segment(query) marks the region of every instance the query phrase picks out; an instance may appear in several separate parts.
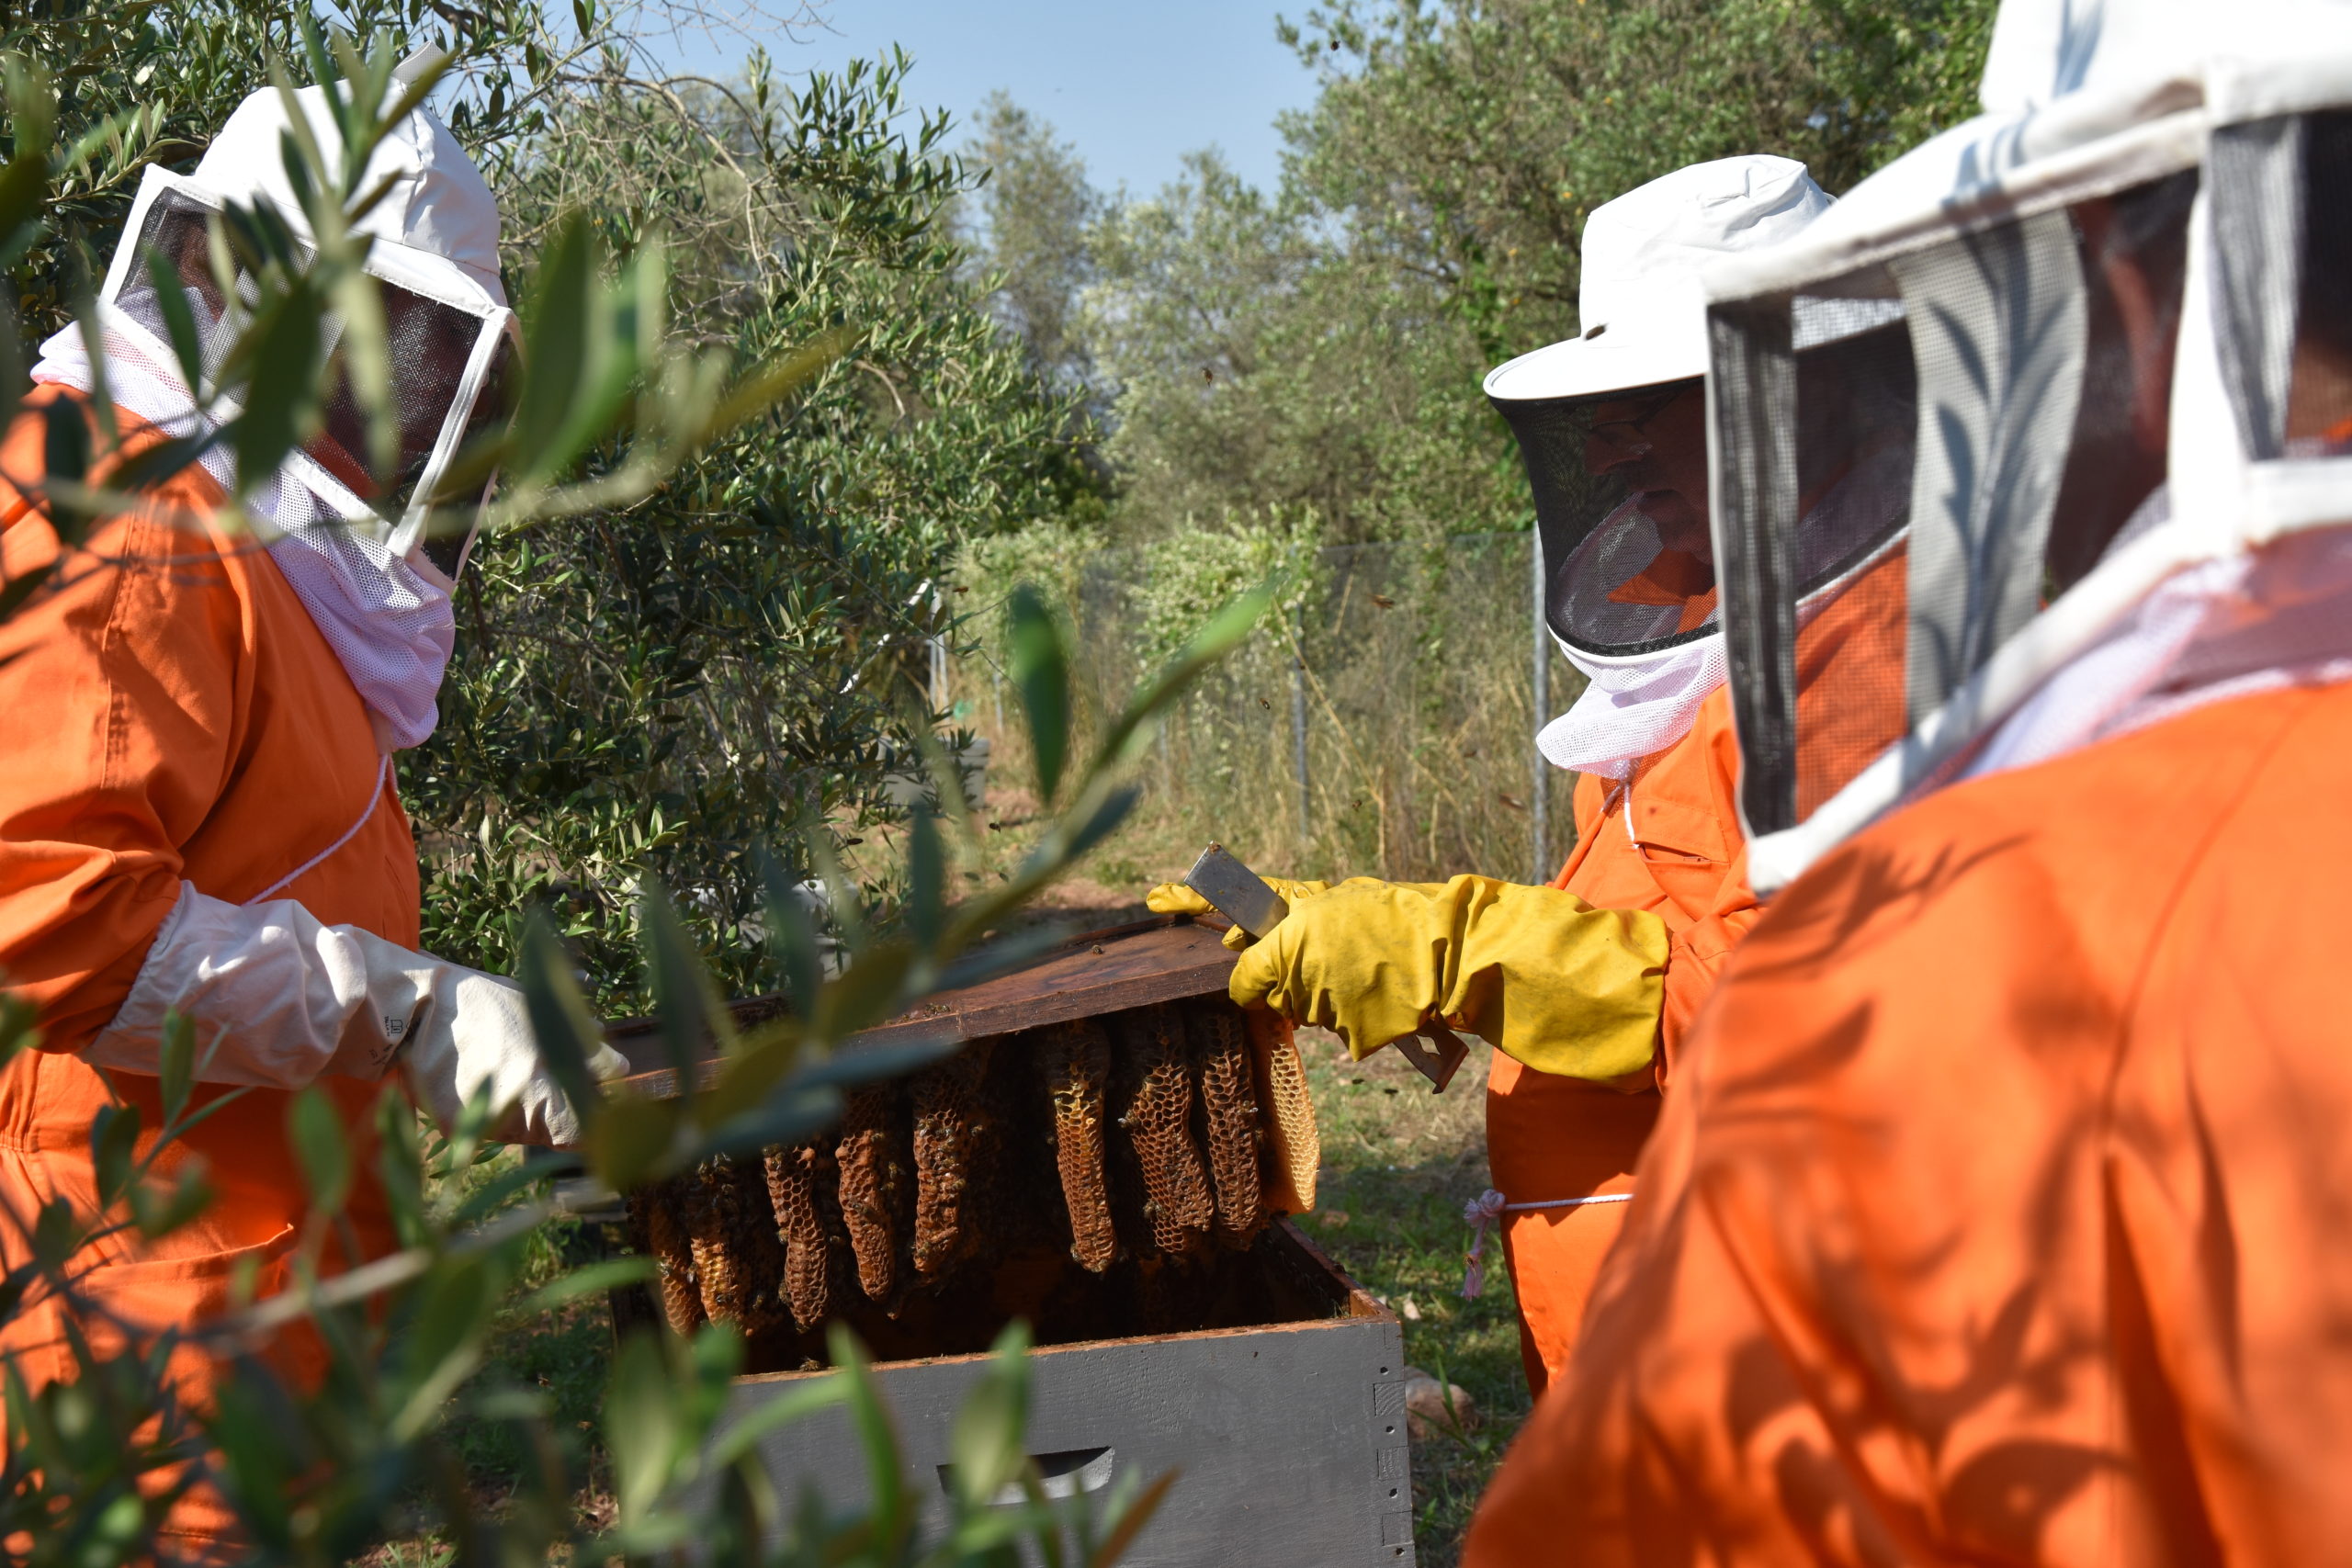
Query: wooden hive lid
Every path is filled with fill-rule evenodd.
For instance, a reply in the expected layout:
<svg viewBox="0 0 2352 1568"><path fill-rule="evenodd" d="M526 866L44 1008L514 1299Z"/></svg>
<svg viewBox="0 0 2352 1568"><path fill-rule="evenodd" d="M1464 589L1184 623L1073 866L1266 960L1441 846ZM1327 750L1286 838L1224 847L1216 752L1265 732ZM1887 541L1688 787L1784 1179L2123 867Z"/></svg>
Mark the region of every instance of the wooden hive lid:
<svg viewBox="0 0 2352 1568"><path fill-rule="evenodd" d="M1165 1002L1224 993L1237 955L1223 946L1218 932L1182 916L1159 916L1149 920L1080 933L1006 972L967 987L934 993L900 1017L850 1037L844 1050L962 1042ZM610 1026L606 1038L635 1065L662 1057L658 1021L637 1018ZM751 1027L789 1010L782 997L766 996L729 1003L739 1027ZM633 1073L621 1087L654 1099L675 1093L674 1073L666 1067Z"/></svg>

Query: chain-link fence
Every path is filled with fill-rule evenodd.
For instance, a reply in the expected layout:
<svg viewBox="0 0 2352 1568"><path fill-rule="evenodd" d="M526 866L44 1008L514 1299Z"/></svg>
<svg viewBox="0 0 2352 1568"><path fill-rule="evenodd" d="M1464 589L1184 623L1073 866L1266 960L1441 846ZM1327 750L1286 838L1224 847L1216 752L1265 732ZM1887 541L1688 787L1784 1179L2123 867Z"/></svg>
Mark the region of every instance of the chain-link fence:
<svg viewBox="0 0 2352 1568"><path fill-rule="evenodd" d="M1569 776L1541 762L1532 746L1535 730L1571 702L1581 680L1535 628L1530 534L1454 536L1441 549L1384 543L1317 550L1298 608L1280 614L1208 678L1167 726L1144 773L1145 800L1111 854L1159 873L1214 838L1261 868L1298 875L1372 874L1396 880L1434 880L1467 870L1520 879L1554 875L1573 840ZM1076 571L1065 606L1079 649L1082 703L1094 715L1112 709L1148 671L1139 634L1142 552L1099 551ZM973 660L953 677L966 719L991 739L998 784L1026 783L1026 763L1003 722L1011 695L987 660Z"/></svg>

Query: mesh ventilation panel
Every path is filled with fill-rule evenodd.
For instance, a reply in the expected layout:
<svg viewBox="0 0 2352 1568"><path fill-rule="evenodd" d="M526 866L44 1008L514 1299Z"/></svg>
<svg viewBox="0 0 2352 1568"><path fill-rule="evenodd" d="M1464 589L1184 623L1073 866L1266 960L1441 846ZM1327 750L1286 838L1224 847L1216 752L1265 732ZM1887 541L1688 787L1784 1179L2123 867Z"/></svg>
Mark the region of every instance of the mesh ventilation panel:
<svg viewBox="0 0 2352 1568"><path fill-rule="evenodd" d="M2161 479L2194 173L1940 241L1887 263L1794 292L1716 307L1711 314L1719 540L1730 611L1733 696L1743 750L1742 807L1753 835L1797 827L1970 680L1998 649L2101 558Z"/></svg>
<svg viewBox="0 0 2352 1568"><path fill-rule="evenodd" d="M2219 128L2211 146L2215 292L2220 319L2219 353L2244 446L2255 461L2341 456L2352 450L2352 112L2338 110L2277 117Z"/></svg>

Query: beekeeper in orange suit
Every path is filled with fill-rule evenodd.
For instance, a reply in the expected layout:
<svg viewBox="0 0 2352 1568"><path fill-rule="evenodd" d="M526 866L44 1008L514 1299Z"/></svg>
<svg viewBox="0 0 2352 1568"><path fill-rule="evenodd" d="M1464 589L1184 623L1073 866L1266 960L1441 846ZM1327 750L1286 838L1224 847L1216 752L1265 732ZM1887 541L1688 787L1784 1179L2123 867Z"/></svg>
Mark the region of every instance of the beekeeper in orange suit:
<svg viewBox="0 0 2352 1568"><path fill-rule="evenodd" d="M1575 797L1577 846L1549 889L1523 888L1472 877L1427 891L1359 880L1306 902L1236 969L1235 998L1336 1028L1360 1055L1440 1016L1495 1043L1487 1104L1492 1190L1471 1208L1482 1255L1487 1224L1499 1220L1519 1309L1523 1366L1537 1393L1566 1361L1594 1273L1613 1237L1681 1034L1756 910L1744 876L1709 513L1702 377L1707 358L1696 273L1723 255L1789 240L1830 205L1800 163L1759 154L1691 165L1596 209L1583 231L1579 336L1517 358L1489 374L1485 389L1518 437L1535 500L1550 630L1589 682L1577 703L1537 738L1546 758L1582 775ZM1819 541L1870 535L1900 509L1881 485L1883 463L1815 488ZM1157 907L1186 908L1181 890L1159 890ZM1598 947L1618 956L1605 970L1583 955ZM1427 977L1401 955L1434 953Z"/></svg>
<svg viewBox="0 0 2352 1568"><path fill-rule="evenodd" d="M1988 114L1889 166L1795 243L1711 272L1717 532L1754 877L1777 891L1694 1032L1567 1374L1517 1442L1473 1525L1467 1563L2308 1563L2352 1560L2352 1277L2337 1260L2352 1185L2352 1054L2340 994L2352 866L2352 11L2342 6L2232 7L2222 21L2162 6L2010 6L2001 12L1984 90ZM1850 443L1805 402L1800 361L1879 315L1905 323L1918 417L1896 659L1833 682L1839 707L1877 716L1878 736L1809 719L1783 679L1806 618L1775 572L1799 517L1796 474Z"/></svg>
<svg viewBox="0 0 2352 1568"><path fill-rule="evenodd" d="M158 1040L167 1010L193 1022L201 1101L246 1089L164 1157L164 1177L200 1165L218 1197L199 1221L153 1246L116 1234L80 1280L98 1324L186 1325L222 1307L242 1268L265 1293L279 1285L306 1202L285 1126L292 1094L315 1083L348 1125L358 1176L349 1231L368 1254L395 1245L368 1151L374 1102L392 1074L446 1126L478 1089L504 1108L514 1136L560 1144L577 1132L574 1112L537 1059L516 987L419 953L419 872L390 759L429 735L453 634L449 595L467 537L424 537L424 499L463 439L502 412L495 389L513 329L498 280L496 207L445 127L422 110L394 130L362 182L391 188L364 222L385 305L401 428L400 471L379 477L351 455L369 449L345 389L330 403L322 430L250 491L258 535L232 536L219 513L237 475L219 446L75 548L62 547L43 491L46 417L61 406L90 423L94 369L77 329L45 344L33 397L0 447L6 574L13 581L52 562L59 570L0 631L0 975L40 1010L40 1043L0 1074L0 1250L9 1268L27 1258L27 1228L45 1201L96 1207L90 1122L111 1100L139 1108L147 1142L159 1123ZM151 168L97 306L96 336L128 457L200 421L173 355L151 255L182 291L213 365L232 344L242 317L211 272L207 220L226 203L275 204L300 235L310 231L283 170L284 100L266 90L236 110L189 178ZM54 1298L17 1312L0 1345L34 1385L71 1371ZM297 95L331 163L340 152L334 123L315 87ZM198 1542L221 1521L201 1500L175 1512L174 1528ZM174 1373L200 1397L205 1362L186 1349ZM322 1268L356 1262L332 1247Z"/></svg>

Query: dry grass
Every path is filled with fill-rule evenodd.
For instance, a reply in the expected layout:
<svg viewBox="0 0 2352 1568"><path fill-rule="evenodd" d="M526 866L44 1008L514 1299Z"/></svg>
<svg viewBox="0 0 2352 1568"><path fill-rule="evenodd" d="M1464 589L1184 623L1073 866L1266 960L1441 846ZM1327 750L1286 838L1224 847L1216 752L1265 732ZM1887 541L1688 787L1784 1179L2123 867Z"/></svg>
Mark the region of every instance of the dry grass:
<svg viewBox="0 0 2352 1568"><path fill-rule="evenodd" d="M1134 816L1088 870L1103 889L1138 888L1188 864L1204 841L1220 840L1251 863L1290 875L1431 880L1467 871L1525 880L1533 874L1533 734L1572 701L1579 678L1553 653L1550 697L1540 714L1533 700L1524 536L1464 540L1433 562L1404 547L1367 546L1326 553L1327 585L1314 602L1302 640L1283 626L1267 626L1205 678L1176 713L1136 772L1144 795ZM1114 561L1091 576L1070 616L1076 629L1081 739L1148 673L1130 637L1132 621ZM984 656L956 666L950 690L959 721L991 740L993 785L1017 790L1032 779L1014 698ZM1572 837L1568 774L1551 773L1546 788L1547 878ZM1304 698L1308 780L1303 815L1295 763L1295 699Z"/></svg>

